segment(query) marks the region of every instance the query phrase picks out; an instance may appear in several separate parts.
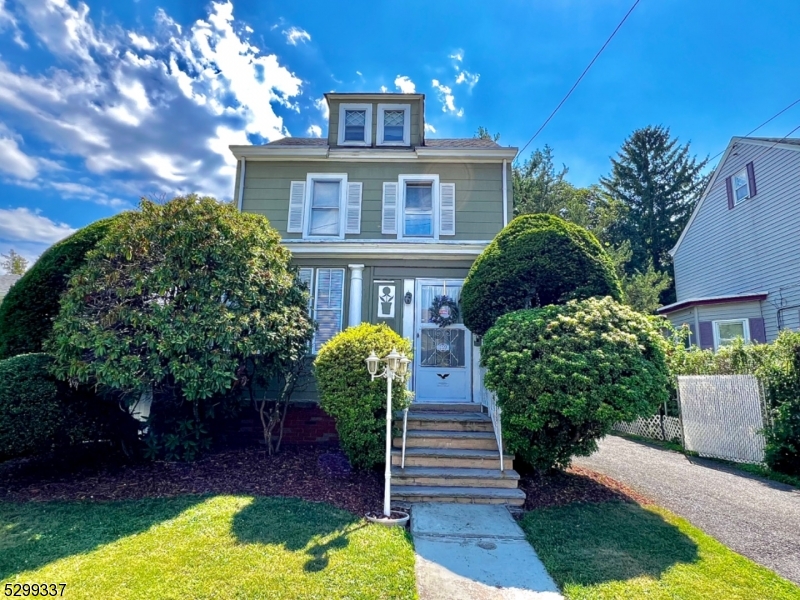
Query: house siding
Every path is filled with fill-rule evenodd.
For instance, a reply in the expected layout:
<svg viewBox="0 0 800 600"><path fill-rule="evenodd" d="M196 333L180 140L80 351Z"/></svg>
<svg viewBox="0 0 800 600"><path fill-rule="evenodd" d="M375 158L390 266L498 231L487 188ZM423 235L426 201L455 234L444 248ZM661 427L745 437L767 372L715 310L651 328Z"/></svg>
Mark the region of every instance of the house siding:
<svg viewBox="0 0 800 600"><path fill-rule="evenodd" d="M396 235L381 234L383 182L397 181L400 174L438 174L441 183L456 183L456 235L442 238L449 240L490 240L503 228L502 197L502 164L468 163L400 162L375 163L307 161L266 162L250 161L246 165L244 194L242 210L264 215L285 239L300 239L302 234L286 232L291 181L305 181L308 173L347 173L349 182L363 182L361 224L361 234L347 235L345 239L397 239ZM507 204L511 204L511 178L507 173ZM238 202L238 176L236 198Z"/></svg>
<svg viewBox="0 0 800 600"><path fill-rule="evenodd" d="M771 341L778 335L778 310L792 322L784 326L800 327L800 313L789 307L800 307L800 244L796 235L800 228L800 152L749 143L741 139L720 168L719 175L687 231L674 257L677 300L759 292L768 292L768 298L765 302L746 305L742 303L697 307L706 315L701 320L715 319L761 317L765 319L767 339ZM753 160L757 194L729 210L725 182L727 178L744 168Z"/></svg>

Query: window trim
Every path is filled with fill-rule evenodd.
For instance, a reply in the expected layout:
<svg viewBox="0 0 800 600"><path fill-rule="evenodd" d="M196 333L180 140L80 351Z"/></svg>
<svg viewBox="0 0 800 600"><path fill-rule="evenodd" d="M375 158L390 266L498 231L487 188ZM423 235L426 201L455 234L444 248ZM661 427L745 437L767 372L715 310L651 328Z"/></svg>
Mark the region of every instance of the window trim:
<svg viewBox="0 0 800 600"><path fill-rule="evenodd" d="M345 236L345 215L348 181L348 177L347 173L307 173L304 203L304 224L302 238L308 240L342 240ZM313 183L316 181L338 181L340 185L339 210L339 232L337 236L329 235L312 235L310 232L311 224L313 192L314 188Z"/></svg>
<svg viewBox="0 0 800 600"><path fill-rule="evenodd" d="M725 319L712 321L714 349L716 352L721 347L720 345L719 324L725 324L734 323L743 325L744 341L746 343L750 343L749 319L745 318L739 319Z"/></svg>
<svg viewBox="0 0 800 600"><path fill-rule="evenodd" d="M397 239L405 239L417 241L439 241L440 185L439 174L406 174L398 176L398 205L398 218ZM431 237L405 236L405 221L406 187L406 183L432 183L432 231L433 235Z"/></svg>
<svg viewBox="0 0 800 600"><path fill-rule="evenodd" d="M746 166L731 176L731 186L733 197L733 203L734 207L746 200L751 198L750 182L747 168ZM741 189L743 187L747 187L747 195L741 199L737 199L737 189ZM738 188L735 186L736 178L741 176L745 182L745 185Z"/></svg>
<svg viewBox="0 0 800 600"><path fill-rule="evenodd" d="M379 103L377 107L377 134L376 145L381 146L410 146L410 134L411 104L387 104ZM402 110L404 114L403 137L403 141L384 141L384 115L387 110L389 111Z"/></svg>
<svg viewBox="0 0 800 600"><path fill-rule="evenodd" d="M372 111L373 105L369 103L352 103L338 105L339 106L338 146L371 146L372 136ZM355 140L345 141L345 118L347 110L366 110L364 139L359 141Z"/></svg>

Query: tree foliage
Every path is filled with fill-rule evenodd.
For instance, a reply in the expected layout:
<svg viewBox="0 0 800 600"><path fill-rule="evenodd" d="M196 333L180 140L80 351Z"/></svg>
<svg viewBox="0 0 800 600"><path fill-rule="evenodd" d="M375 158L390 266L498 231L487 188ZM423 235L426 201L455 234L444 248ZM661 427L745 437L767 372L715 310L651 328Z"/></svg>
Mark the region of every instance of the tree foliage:
<svg viewBox="0 0 800 600"><path fill-rule="evenodd" d="M500 138L500 133L491 134L488 129L480 125L473 137L476 139L488 140L498 142Z"/></svg>
<svg viewBox="0 0 800 600"><path fill-rule="evenodd" d="M60 297L66 289L70 277L75 270L84 264L86 253L93 248L113 224L124 218L124 213L115 217L100 220L85 227L46 250L32 267L16 282L0 305L0 359L26 353L37 353L42 351L44 342L50 334L53 320L58 314Z"/></svg>
<svg viewBox="0 0 800 600"><path fill-rule="evenodd" d="M0 254L0 268L3 268L8 274L15 275L23 275L27 269L28 265L28 260L11 248L8 254Z"/></svg>
<svg viewBox="0 0 800 600"><path fill-rule="evenodd" d="M371 380L365 361L373 349L380 358L395 349L411 358L411 343L384 324L375 325L364 323L348 328L334 337L321 348L314 364L321 408L335 419L341 445L354 468L368 469L385 462L386 383L384 379ZM400 409L408 405L404 382L394 381L393 386L393 409Z"/></svg>
<svg viewBox="0 0 800 600"><path fill-rule="evenodd" d="M622 299L622 292L610 259L594 236L586 230L553 215L539 214L518 216L495 237L473 264L462 289L461 301L464 324L475 334L483 335L502 314L525 308L565 303L570 300L609 295L618 300Z"/></svg>
<svg viewBox="0 0 800 600"><path fill-rule="evenodd" d="M669 396L669 382L665 354L666 342L652 320L608 298L591 298L566 304L513 312L502 316L486 335L481 348L482 363L487 367L486 386L497 393L502 412L503 437L507 448L525 462L539 471L568 466L573 455L586 456L596 450L596 440L609 432L614 423L651 415Z"/></svg>
<svg viewBox="0 0 800 600"><path fill-rule="evenodd" d="M92 382L136 400L143 393L153 393L153 412L186 406L194 421L177 421L188 439L201 437L204 418L213 418L216 404L205 401L232 391L248 358L268 374L303 355L313 329L307 310L307 295L289 265L290 252L281 246L279 236L263 216L238 212L234 206L191 195L158 204L146 200L118 226L113 227L87 256L87 263L75 272L65 293L49 346L56 358L55 371L60 378L75 383Z"/></svg>
<svg viewBox="0 0 800 600"><path fill-rule="evenodd" d="M628 273L647 271L649 262L658 272L666 272L671 262L668 252L676 243L709 179L703 172L709 159L699 160L690 153L690 144L679 145L677 138L672 137L668 128L657 126L649 126L635 131L626 139L616 157L611 159L613 171L606 177L601 178L601 185L608 196L621 204L624 210L609 234L609 241L617 245L628 239L631 245L632 259L627 269Z"/></svg>

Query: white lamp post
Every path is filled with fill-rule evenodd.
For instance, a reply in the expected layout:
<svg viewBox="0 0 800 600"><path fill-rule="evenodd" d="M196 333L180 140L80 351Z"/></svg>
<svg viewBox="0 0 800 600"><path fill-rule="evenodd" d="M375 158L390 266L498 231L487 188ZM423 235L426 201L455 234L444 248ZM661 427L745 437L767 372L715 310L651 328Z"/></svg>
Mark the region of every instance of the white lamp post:
<svg viewBox="0 0 800 600"><path fill-rule="evenodd" d="M381 359L372 351L366 361L369 373L373 381L378 378L385 378L387 382L386 442L386 454L384 504L384 514L387 519L391 516L390 500L391 470L391 432L392 410L392 380L403 381L407 372L410 361L403 352L398 354L395 348L387 356ZM381 373L377 373L380 361L386 365Z"/></svg>

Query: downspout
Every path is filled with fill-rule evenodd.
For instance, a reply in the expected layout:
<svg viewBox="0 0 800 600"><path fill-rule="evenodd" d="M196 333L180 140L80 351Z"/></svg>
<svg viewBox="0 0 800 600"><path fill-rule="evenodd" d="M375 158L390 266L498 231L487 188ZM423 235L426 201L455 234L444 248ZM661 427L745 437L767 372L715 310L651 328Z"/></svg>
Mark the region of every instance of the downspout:
<svg viewBox="0 0 800 600"><path fill-rule="evenodd" d="M238 210L242 213L243 206L244 184L245 180L246 160L244 157L241 160L240 177L238 195Z"/></svg>
<svg viewBox="0 0 800 600"><path fill-rule="evenodd" d="M695 338L696 336L695 345L699 348L701 348L700 343L699 315L698 307L694 305L693 311L694 315L695 327Z"/></svg>
<svg viewBox="0 0 800 600"><path fill-rule="evenodd" d="M504 159L502 166L502 181L503 203L503 228L508 224L508 209L507 186L507 159Z"/></svg>

